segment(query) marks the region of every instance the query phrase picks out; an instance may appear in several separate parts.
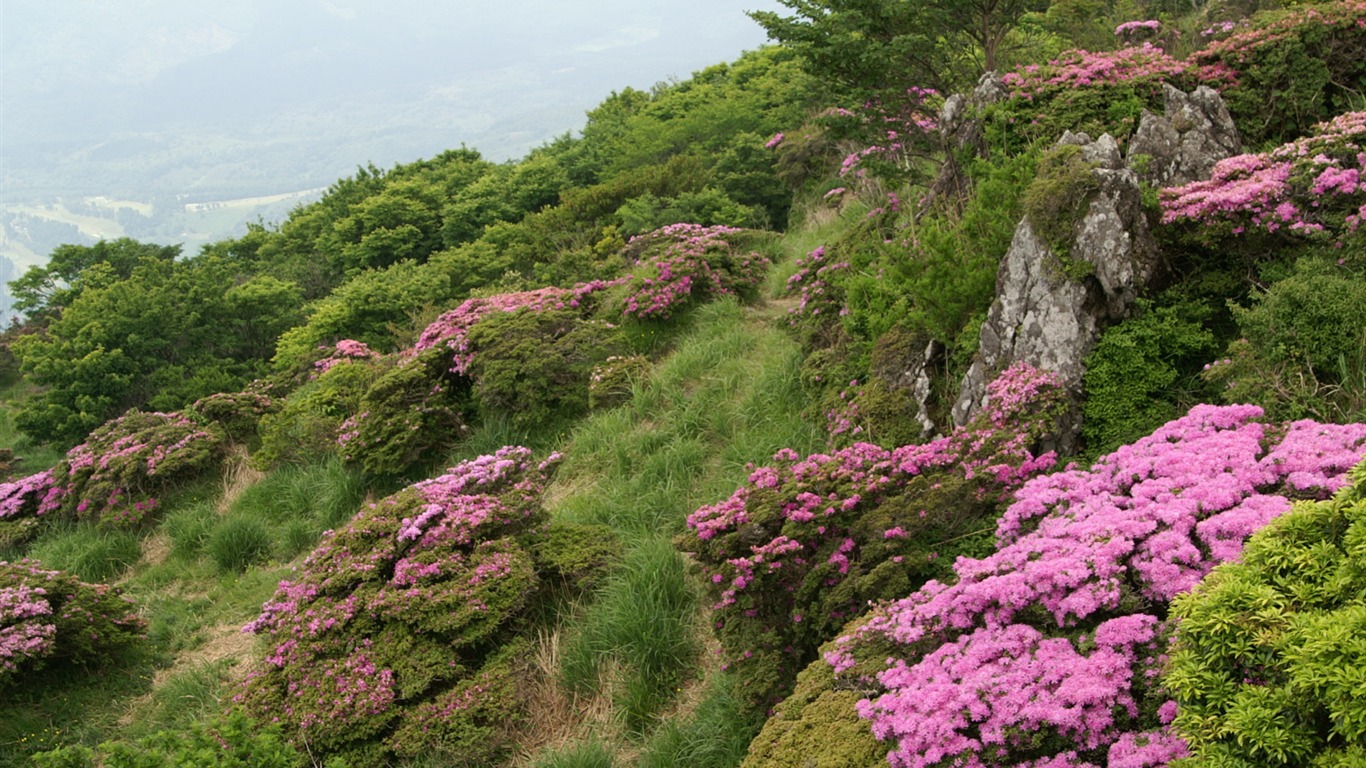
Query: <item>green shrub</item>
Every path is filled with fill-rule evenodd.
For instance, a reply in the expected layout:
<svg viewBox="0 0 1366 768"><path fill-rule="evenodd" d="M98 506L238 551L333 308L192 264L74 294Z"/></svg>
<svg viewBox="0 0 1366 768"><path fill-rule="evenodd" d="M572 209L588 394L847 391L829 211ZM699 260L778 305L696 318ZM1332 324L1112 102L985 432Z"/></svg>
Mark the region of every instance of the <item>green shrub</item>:
<svg viewBox="0 0 1366 768"><path fill-rule="evenodd" d="M1215 336L1206 326L1213 312L1200 304L1187 302L1164 307L1141 301L1134 316L1106 330L1085 362L1084 384L1087 396L1083 406L1083 434L1089 454L1097 455L1134 441L1175 418L1201 399L1200 367L1215 351Z"/></svg>
<svg viewBox="0 0 1366 768"><path fill-rule="evenodd" d="M1366 418L1366 282L1359 271L1308 257L1298 263L1292 275L1273 284L1264 294L1255 294L1249 307L1232 306L1233 313L1243 337L1230 346L1223 361L1211 366L1205 378L1222 386L1226 402L1251 402L1263 406L1272 417L1284 419L1311 418L1326 421L1349 421Z"/></svg>
<svg viewBox="0 0 1366 768"><path fill-rule="evenodd" d="M476 351L469 372L474 381L474 394L484 412L508 415L518 425L542 424L574 418L588 409L590 381L595 368L609 358L624 352L624 338L612 325L599 320L583 320L577 310L522 310L512 312L492 313L473 325L468 334L469 345Z"/></svg>
<svg viewBox="0 0 1366 768"><path fill-rule="evenodd" d="M375 477L401 477L415 469L426 468L435 462L468 431L464 416L470 382L451 371L450 350L437 346L416 355L404 357L365 390L352 414L339 425L336 441L346 462Z"/></svg>
<svg viewBox="0 0 1366 768"><path fill-rule="evenodd" d="M288 464L309 464L317 462L336 452L338 433L342 422L359 411L361 398L385 369L381 364L368 361L342 361L301 386L287 397L276 412L263 415L260 424L261 446L253 455L253 463L262 468Z"/></svg>
<svg viewBox="0 0 1366 768"><path fill-rule="evenodd" d="M252 722L238 711L226 715L189 723L187 727L157 733L132 741L107 741L94 748L71 746L33 755L34 768L171 768L295 768L303 758L283 738L278 726L261 726Z"/></svg>
<svg viewBox="0 0 1366 768"><path fill-rule="evenodd" d="M588 402L590 409L609 408L622 404L631 398L634 388L648 378L651 370L650 359L642 355L608 356L601 364L594 367L589 379Z"/></svg>
<svg viewBox="0 0 1366 768"><path fill-rule="evenodd" d="M1085 160L1080 145L1064 144L1046 150L1039 158L1035 178L1025 190L1023 201L1024 212L1034 232L1061 259L1067 259L1077 224L1085 214L1092 198L1099 189L1100 183L1094 172L1095 165Z"/></svg>
<svg viewBox="0 0 1366 768"><path fill-rule="evenodd" d="M1173 615L1179 619L1170 664L1162 682L1179 704L1173 727L1189 744L1192 757L1177 764L1190 767L1243 765L1290 766L1359 765L1366 756L1366 697L1361 696L1361 682L1366 676L1366 571L1362 567L1366 544L1366 467L1364 463L1350 473L1354 484L1328 501L1301 503L1254 535L1245 547L1241 561L1222 564L1194 590L1173 602Z"/></svg>
<svg viewBox="0 0 1366 768"><path fill-rule="evenodd" d="M249 389L241 392L214 394L196 401L185 410L188 415L218 426L230 441L241 443L250 443L257 437L259 423L264 415L276 412L279 408L278 402L262 392Z"/></svg>

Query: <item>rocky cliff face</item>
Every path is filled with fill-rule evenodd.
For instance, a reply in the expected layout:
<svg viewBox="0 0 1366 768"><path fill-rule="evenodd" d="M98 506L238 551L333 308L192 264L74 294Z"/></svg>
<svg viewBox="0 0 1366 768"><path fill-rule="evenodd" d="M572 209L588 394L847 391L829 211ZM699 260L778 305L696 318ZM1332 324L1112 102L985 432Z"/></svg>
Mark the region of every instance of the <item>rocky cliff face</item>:
<svg viewBox="0 0 1366 768"><path fill-rule="evenodd" d="M1209 178L1216 162L1241 152L1241 144L1236 127L1222 98L1212 89L1202 85L1188 95L1170 85L1165 85L1164 115L1143 111L1136 131L1129 143L1127 155L1129 166L1135 169L1141 181L1160 186L1175 186Z"/></svg>
<svg viewBox="0 0 1366 768"><path fill-rule="evenodd" d="M986 385L998 371L1020 361L1061 374L1075 399L1079 399L1084 359L1093 347L1104 325L1124 317L1138 294L1158 269L1159 255L1142 209L1138 175L1125 165L1116 141L1107 134L1093 141L1088 135L1067 133L1058 144L1080 146L1082 159L1092 167L1097 189L1073 230L1073 239L1064 256L1038 235L1027 217L1020 222L998 272L997 296L981 329L979 350L963 381L951 414L956 425L964 424L986 403ZM1057 448L1065 452L1074 447L1081 422L1075 416L1060 426Z"/></svg>

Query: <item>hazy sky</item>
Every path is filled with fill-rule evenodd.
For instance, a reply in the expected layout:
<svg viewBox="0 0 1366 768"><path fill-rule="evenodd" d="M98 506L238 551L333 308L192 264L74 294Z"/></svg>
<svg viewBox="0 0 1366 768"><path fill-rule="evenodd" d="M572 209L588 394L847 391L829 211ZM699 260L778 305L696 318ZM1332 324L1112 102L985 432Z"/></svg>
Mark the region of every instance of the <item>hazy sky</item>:
<svg viewBox="0 0 1366 768"><path fill-rule="evenodd" d="M368 161L386 167L466 143L496 160L511 158L559 133L582 126L583 114L614 89L643 87L723 61L764 43L764 33L743 11L781 8L771 0L0 0L0 181L4 197L62 189L89 194L132 194L142 187L191 194L269 194L333 180Z"/></svg>

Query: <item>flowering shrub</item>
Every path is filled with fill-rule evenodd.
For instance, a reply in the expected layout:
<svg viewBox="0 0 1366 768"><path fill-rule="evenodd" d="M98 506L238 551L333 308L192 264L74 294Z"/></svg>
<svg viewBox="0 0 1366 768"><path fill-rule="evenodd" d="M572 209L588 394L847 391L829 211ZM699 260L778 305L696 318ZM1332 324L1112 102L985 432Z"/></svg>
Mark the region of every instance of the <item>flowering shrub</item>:
<svg viewBox="0 0 1366 768"><path fill-rule="evenodd" d="M1344 486L1348 469L1366 456L1366 425L1322 425L1306 421L1277 426L1260 423L1261 409L1251 406L1197 406L1186 416L1101 459L1089 470L1070 469L1026 482L997 524L998 549L987 557L958 559L953 584L933 580L908 597L882 606L824 655L845 685L871 686L878 692L857 705L877 738L889 743L891 765L1157 766L1185 753L1184 744L1163 729L1176 712L1156 685L1165 643L1166 605L1219 564L1237 557L1247 536L1291 507L1290 498L1320 498Z"/></svg>
<svg viewBox="0 0 1366 768"><path fill-rule="evenodd" d="M1286 12L1258 14L1247 26L1191 55L1189 64L1201 79L1226 84L1221 90L1244 141L1253 146L1283 141L1306 133L1310 126L1346 110L1359 95L1359 85L1366 77L1366 2L1362 0L1342 0L1330 3L1302 5Z"/></svg>
<svg viewBox="0 0 1366 768"><path fill-rule="evenodd" d="M1366 214L1366 150L1362 147L1366 132L1366 112L1351 112L1315 126L1313 134L1264 153L1238 155L1216 163L1210 179L1160 191L1164 223L1184 221L1237 234L1249 229L1273 232L1280 230L1338 241L1358 231Z"/></svg>
<svg viewBox="0 0 1366 768"><path fill-rule="evenodd" d="M1366 463L1352 471L1353 486L1327 501L1301 504L1251 537L1239 561L1222 564L1191 593L1176 598L1171 611L1179 620L1164 684L1180 705L1173 728L1187 740L1192 756L1181 766L1248 765L1347 765L1360 758L1366 739L1359 682L1366 671L1362 642L1366 629L1366 579L1358 552L1366 537Z"/></svg>
<svg viewBox="0 0 1366 768"><path fill-rule="evenodd" d="M789 324L795 326L808 319L819 323L847 314L843 293L835 280L840 273L849 270L851 265L846 261L833 262L827 259L827 248L819 246L804 257L799 258L796 263L798 270L786 280L786 290L790 293L796 293L799 298L798 304L789 310Z"/></svg>
<svg viewBox="0 0 1366 768"><path fill-rule="evenodd" d="M95 749L79 745L71 745L33 755L33 768L182 768L189 765L198 768L292 768L303 764L303 756L284 740L277 728L263 728L237 710L225 715L193 720L187 727L170 731L164 730L132 740L116 740L103 742Z"/></svg>
<svg viewBox="0 0 1366 768"><path fill-rule="evenodd" d="M1149 43L1113 51L1095 53L1082 50L1067 51L1045 65L1027 65L1001 76L1002 83L1011 89L1012 98L1033 101L1057 95L1066 91L1096 85L1142 85L1157 92L1162 82L1185 73L1185 65Z"/></svg>
<svg viewBox="0 0 1366 768"><path fill-rule="evenodd" d="M768 259L755 252L742 253L731 241L746 230L724 226L706 227L694 224L672 224L631 239L625 253L636 260L627 279L622 310L623 316L640 319L666 319L693 303L709 297L732 295L748 298L753 296L769 264Z"/></svg>
<svg viewBox="0 0 1366 768"><path fill-rule="evenodd" d="M269 638L270 649L260 669L251 675L237 699L257 719L280 723L291 739L317 753L351 754L359 764L379 764L395 756L407 758L436 752L459 764L491 764L509 744L518 724L518 680L525 672L527 645L517 638L522 620L538 595L537 539L546 518L539 499L558 454L538 464L526 448L506 447L408 487L361 510L347 526L326 536L292 580L283 581L258 618L244 629Z"/></svg>
<svg viewBox="0 0 1366 768"><path fill-rule="evenodd" d="M43 569L34 561L24 560L16 563L0 561L0 691L52 662L87 664L101 662L113 652L139 641L145 627L131 603L120 596L117 589L104 585L86 584L65 573Z"/></svg>
<svg viewBox="0 0 1366 768"><path fill-rule="evenodd" d="M261 442L253 454L253 461L262 468L288 463L308 463L317 461L335 452L342 422L360 411L360 400L371 386L392 367L392 360L385 358L372 359L350 359L339 362L313 378L306 380L280 401L277 409L262 416L258 426Z"/></svg>
<svg viewBox="0 0 1366 768"><path fill-rule="evenodd" d="M858 111L836 109L825 112L819 121L831 134L862 144L861 148L846 154L839 168L839 176L865 177L871 170L875 176L891 178L906 175L917 156L923 156L937 134L939 126L937 116L943 104L943 96L933 88L912 87L907 89L894 101L865 103Z"/></svg>
<svg viewBox="0 0 1366 768"><path fill-rule="evenodd" d="M441 346L453 352L451 370L456 374L467 375L475 353L468 339L469 330L481 319L496 312L512 312L524 309L535 312L547 309L576 309L586 315L593 306L594 294L614 286L617 281L598 281L579 284L573 290L554 287L468 299L454 309L443 314L425 328L409 354L415 355Z"/></svg>
<svg viewBox="0 0 1366 768"><path fill-rule="evenodd" d="M380 355L363 342L347 339L337 341L330 349L326 347L320 348L329 352L326 356L314 362L315 375L326 372L337 364L346 360L367 359L375 358Z"/></svg>
<svg viewBox="0 0 1366 768"><path fill-rule="evenodd" d="M1005 495L1030 476L1054 464L1054 455L1035 456L1029 449L1051 426L1064 397L1056 378L1021 364L1006 371L991 385L991 403L970 426L923 445L909 445L890 451L863 442L830 455L818 454L803 458L788 449L774 456L774 465L753 470L748 483L726 500L690 514L681 547L695 555L707 578L726 665L738 670L750 707L762 712L782 698L814 651L874 599L891 599L946 571L954 555L980 547L990 529L984 527Z"/></svg>
<svg viewBox="0 0 1366 768"><path fill-rule="evenodd" d="M158 496L183 481L209 471L222 456L223 438L214 428L202 426L181 413L145 413L133 410L93 431L83 443L69 450L64 460L50 471L46 480L39 475L29 478L29 492L11 498L21 500L11 511L11 520L31 509L35 517L51 513L118 526L135 526L158 507ZM50 483L37 507L30 504L42 483Z"/></svg>
<svg viewBox="0 0 1366 768"><path fill-rule="evenodd" d="M50 469L20 479L0 484L0 547L15 546L27 540L37 532L41 517L59 509L64 489L56 484Z"/></svg>

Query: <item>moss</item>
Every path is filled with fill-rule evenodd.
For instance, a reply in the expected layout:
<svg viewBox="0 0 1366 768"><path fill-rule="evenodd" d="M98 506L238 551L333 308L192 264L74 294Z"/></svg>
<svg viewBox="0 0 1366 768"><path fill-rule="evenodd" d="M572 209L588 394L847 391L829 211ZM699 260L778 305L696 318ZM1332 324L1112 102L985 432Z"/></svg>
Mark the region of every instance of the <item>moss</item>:
<svg viewBox="0 0 1366 768"><path fill-rule="evenodd" d="M794 692L780 705L751 744L742 768L881 768L886 765L887 748L876 740L868 723L857 716L856 703L865 696L860 690L836 690L833 669L824 661L818 658L799 674Z"/></svg>
<svg viewBox="0 0 1366 768"><path fill-rule="evenodd" d="M1023 202L1026 215L1036 235L1063 261L1062 270L1069 278L1078 279L1073 273L1082 270L1080 266L1069 266L1067 255L1074 237L1075 228L1085 213L1093 196L1099 189L1099 182L1094 172L1096 165L1083 159L1081 147L1076 145L1060 145L1045 151L1038 162L1036 176L1025 192Z"/></svg>

